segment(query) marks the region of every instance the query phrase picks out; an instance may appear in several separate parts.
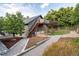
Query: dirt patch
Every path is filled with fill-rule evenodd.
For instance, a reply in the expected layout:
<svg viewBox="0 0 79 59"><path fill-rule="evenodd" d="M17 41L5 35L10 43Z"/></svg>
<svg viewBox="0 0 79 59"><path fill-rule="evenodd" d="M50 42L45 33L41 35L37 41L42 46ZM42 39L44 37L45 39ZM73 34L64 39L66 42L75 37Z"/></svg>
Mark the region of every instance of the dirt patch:
<svg viewBox="0 0 79 59"><path fill-rule="evenodd" d="M45 37L36 36L29 38L30 39L26 47L26 49L31 47L36 44L36 43L41 41L47 38L48 37Z"/></svg>

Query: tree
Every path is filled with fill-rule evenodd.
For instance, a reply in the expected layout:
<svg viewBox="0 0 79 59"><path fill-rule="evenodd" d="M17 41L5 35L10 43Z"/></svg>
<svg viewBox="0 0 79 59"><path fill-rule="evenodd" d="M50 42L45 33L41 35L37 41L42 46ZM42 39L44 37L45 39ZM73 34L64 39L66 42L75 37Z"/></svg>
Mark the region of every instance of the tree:
<svg viewBox="0 0 79 59"><path fill-rule="evenodd" d="M74 9L73 20L74 18L73 22L75 29L79 34L79 2Z"/></svg>
<svg viewBox="0 0 79 59"><path fill-rule="evenodd" d="M45 17L45 19L50 20L54 21L52 20L58 21L59 24L63 26L71 26L72 24L72 20L71 22L73 15L72 17L73 13L73 7L68 7L66 8L61 8L58 10L50 10Z"/></svg>
<svg viewBox="0 0 79 59"><path fill-rule="evenodd" d="M60 16L59 21L61 25L63 23L64 26L71 26L72 25L71 21L72 21L73 9L73 7L69 7L65 8L60 8L59 10ZM61 24L61 22L62 22L62 23Z"/></svg>
<svg viewBox="0 0 79 59"><path fill-rule="evenodd" d="M15 36L15 34L22 34L24 29L23 16L23 14L22 16L20 12L16 12L15 16L14 14L12 14L6 13L5 21L5 25L4 29L5 27L5 32L7 32L13 34L14 38Z"/></svg>
<svg viewBox="0 0 79 59"><path fill-rule="evenodd" d="M75 24L79 24L79 3L78 3L75 8L74 11L74 22Z"/></svg>
<svg viewBox="0 0 79 59"><path fill-rule="evenodd" d="M18 33L21 34L23 33L24 29L24 21L23 23L24 19L23 15L19 12L16 13L18 24L17 23L18 29Z"/></svg>
<svg viewBox="0 0 79 59"><path fill-rule="evenodd" d="M0 32L4 31L3 30L4 24L4 18L2 17L0 17Z"/></svg>

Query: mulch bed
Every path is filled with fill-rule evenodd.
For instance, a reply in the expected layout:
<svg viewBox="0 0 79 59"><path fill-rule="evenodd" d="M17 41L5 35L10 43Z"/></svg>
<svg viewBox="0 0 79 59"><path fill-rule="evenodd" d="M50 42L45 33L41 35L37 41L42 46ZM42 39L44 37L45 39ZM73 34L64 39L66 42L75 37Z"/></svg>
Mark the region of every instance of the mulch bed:
<svg viewBox="0 0 79 59"><path fill-rule="evenodd" d="M13 38L14 37L10 38L7 38L7 40L0 41L3 42L4 45L8 48L10 48L20 40L23 38L21 37L17 37Z"/></svg>

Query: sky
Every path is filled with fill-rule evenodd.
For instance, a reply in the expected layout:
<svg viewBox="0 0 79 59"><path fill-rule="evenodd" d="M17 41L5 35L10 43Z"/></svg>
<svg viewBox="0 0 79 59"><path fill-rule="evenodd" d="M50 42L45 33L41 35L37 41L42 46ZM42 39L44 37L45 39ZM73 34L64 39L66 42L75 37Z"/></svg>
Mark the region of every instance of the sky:
<svg viewBox="0 0 79 59"><path fill-rule="evenodd" d="M15 14L18 10L19 11L23 14L21 15L24 15L24 17L28 17L27 16L31 17L39 15L45 16L48 12L50 9L57 10L60 8L65 7L75 7L76 3L0 3L0 16L5 16L5 14L6 12Z"/></svg>

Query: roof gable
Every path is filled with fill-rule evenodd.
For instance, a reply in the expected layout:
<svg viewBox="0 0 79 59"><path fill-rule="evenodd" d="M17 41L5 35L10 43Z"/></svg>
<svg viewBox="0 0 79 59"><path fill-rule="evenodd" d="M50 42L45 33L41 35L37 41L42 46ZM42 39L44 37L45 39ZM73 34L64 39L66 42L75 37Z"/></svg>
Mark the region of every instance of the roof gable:
<svg viewBox="0 0 79 59"><path fill-rule="evenodd" d="M25 19L24 22L26 26L28 24L35 20L37 20L37 18L41 17L39 18L43 18L40 14L39 16L35 16L28 19Z"/></svg>

